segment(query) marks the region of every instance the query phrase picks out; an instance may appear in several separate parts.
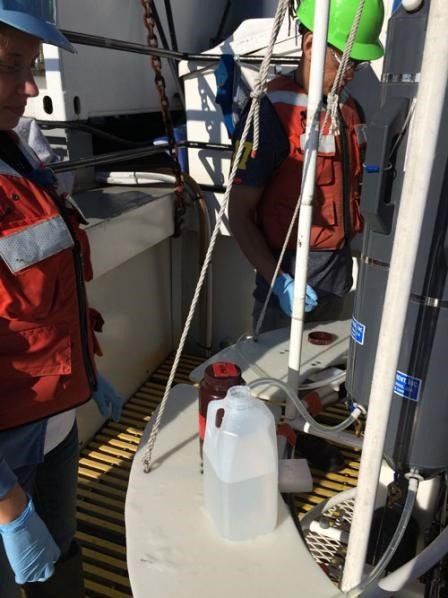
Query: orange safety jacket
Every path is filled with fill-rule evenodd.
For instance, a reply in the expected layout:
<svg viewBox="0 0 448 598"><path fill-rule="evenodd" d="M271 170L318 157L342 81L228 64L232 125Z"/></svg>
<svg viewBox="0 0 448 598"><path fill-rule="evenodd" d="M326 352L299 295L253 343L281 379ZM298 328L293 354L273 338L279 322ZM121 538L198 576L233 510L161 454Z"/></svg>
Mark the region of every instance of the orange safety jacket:
<svg viewBox="0 0 448 598"><path fill-rule="evenodd" d="M77 406L89 399L96 384L96 374L93 355L96 348L93 329L94 318L100 315L87 307L84 281L92 277L87 235L79 227L82 216L67 197L59 197L55 191L47 190L21 175L0 159L0 430L12 428L50 416ZM27 146L18 141L21 150L33 166L40 167L36 157Z"/></svg>
<svg viewBox="0 0 448 598"><path fill-rule="evenodd" d="M314 250L334 250L340 248L362 229L362 221L359 208L362 167L361 149L365 142L365 125L361 124L354 101L344 91L340 97L340 111L341 121L339 134L329 133L331 119L320 137L317 161L316 182L310 243L310 248ZM260 227L269 246L274 249L281 249L299 196L303 172L304 150L304 140L306 127L307 95L289 77L281 76L270 82L267 94L276 111L290 142L290 153L272 175L264 189L257 212ZM296 249L297 225L288 243L288 249ZM321 118L321 128L326 115L323 108Z"/></svg>

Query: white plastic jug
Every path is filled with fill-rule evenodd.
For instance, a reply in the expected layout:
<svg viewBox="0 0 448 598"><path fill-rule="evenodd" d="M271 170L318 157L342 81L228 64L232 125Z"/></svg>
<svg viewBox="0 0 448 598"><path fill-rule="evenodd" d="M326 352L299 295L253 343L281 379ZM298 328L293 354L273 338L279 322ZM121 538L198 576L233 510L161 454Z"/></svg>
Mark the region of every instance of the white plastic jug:
<svg viewBox="0 0 448 598"><path fill-rule="evenodd" d="M274 416L266 405L260 400L253 398L247 386L235 386L230 388L224 399L210 402L208 406L206 428L203 451L204 457L204 500L205 506L221 536L231 540L244 540L272 531L277 524L278 496L278 462L276 433Z"/></svg>

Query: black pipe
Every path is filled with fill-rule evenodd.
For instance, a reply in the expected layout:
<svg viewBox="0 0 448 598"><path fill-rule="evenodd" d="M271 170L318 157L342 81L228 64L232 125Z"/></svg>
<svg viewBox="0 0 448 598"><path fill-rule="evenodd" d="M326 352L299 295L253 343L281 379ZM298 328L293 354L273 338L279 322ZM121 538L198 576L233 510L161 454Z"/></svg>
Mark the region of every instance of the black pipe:
<svg viewBox="0 0 448 598"><path fill-rule="evenodd" d="M226 186L215 185L201 184L201 189L204 191L219 193L223 194L226 190Z"/></svg>
<svg viewBox="0 0 448 598"><path fill-rule="evenodd" d="M109 133L91 125L78 121L52 121L36 120L37 124L44 130L49 130L58 128L69 129L75 129L87 132L94 136L101 138L114 143L119 143L134 148L148 148L148 140L142 141L135 141L117 136ZM232 146L229 144L223 144L207 142L202 142L185 140L177 142L175 146L197 149L207 149L219 151L232 151ZM157 144L157 147L162 151L169 148L169 143Z"/></svg>
<svg viewBox="0 0 448 598"><path fill-rule="evenodd" d="M142 44L98 36L65 30L60 30L70 42L76 44L128 52L146 55L155 55L169 59L191 61L208 63L218 61L222 58L222 54L198 54L175 51L161 48L151 48ZM289 57L273 56L271 60L271 64L279 64L295 66L299 63L299 57ZM238 60L245 63L258 64L262 62L263 56L241 55Z"/></svg>
<svg viewBox="0 0 448 598"><path fill-rule="evenodd" d="M165 146L148 146L145 148L113 152L76 160L71 160L53 163L51 165L51 169L55 172L63 172L81 169L101 164L105 164L143 158L152 155L163 153L164 147L168 148L168 144Z"/></svg>
<svg viewBox="0 0 448 598"><path fill-rule="evenodd" d="M219 25L217 34L216 39L217 44L221 41L222 41L222 37L224 29L229 13L231 5L231 0L227 0L227 2Z"/></svg>
<svg viewBox="0 0 448 598"><path fill-rule="evenodd" d="M123 145L134 148L144 148L148 147L149 140L141 141L135 141L123 138L105 131L89 124L79 121L46 121L37 119L36 121L40 128L45 130L49 130L57 128L72 129L89 133L91 136L103 139L110 142Z"/></svg>
<svg viewBox="0 0 448 598"><path fill-rule="evenodd" d="M177 40L171 4L170 0L164 0L165 8L168 24L170 35L171 42L171 46L176 52L178 49Z"/></svg>
<svg viewBox="0 0 448 598"><path fill-rule="evenodd" d="M87 158L83 158L76 160L70 160L52 163L50 168L55 172L65 172L98 165L131 160L164 153L169 149L169 144L162 144L155 146L151 145L138 149L126 150L101 154ZM222 150L230 150L229 146L222 146L218 144L210 144L197 142L192 144L193 147L203 147L207 149ZM225 190L225 187L215 187L206 185L204 188L217 191ZM189 147L189 142L181 142L176 146L181 147Z"/></svg>
<svg viewBox="0 0 448 598"><path fill-rule="evenodd" d="M219 151L227 151L231 152L233 147L229 144L220 144L216 143L204 142L191 141L187 140L188 141L182 141L176 144L179 147L184 147L198 149L207 149Z"/></svg>

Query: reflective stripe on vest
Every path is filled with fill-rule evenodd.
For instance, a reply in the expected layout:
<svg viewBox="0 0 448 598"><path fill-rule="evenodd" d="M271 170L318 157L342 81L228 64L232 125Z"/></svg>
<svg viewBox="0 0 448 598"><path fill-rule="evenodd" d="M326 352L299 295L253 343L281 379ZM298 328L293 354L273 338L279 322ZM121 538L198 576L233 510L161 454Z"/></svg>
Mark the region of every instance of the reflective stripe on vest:
<svg viewBox="0 0 448 598"><path fill-rule="evenodd" d="M73 246L74 242L68 228L61 215L58 215L33 225L27 227L19 231L0 238L0 255L12 273L16 273L45 259Z"/></svg>
<svg viewBox="0 0 448 598"><path fill-rule="evenodd" d="M279 91L268 92L267 95L272 104L282 103L295 106L301 106L305 109L307 107L308 95L292 91ZM336 144L334 134L330 134L326 135L320 135L318 151L323 154L334 154L336 150ZM301 135L300 140L302 151L305 149L305 133ZM322 110L322 114L327 111Z"/></svg>
<svg viewBox="0 0 448 598"><path fill-rule="evenodd" d="M272 103L283 102L291 105L307 107L308 99L307 95L299 92L282 90L275 91L268 91L267 95L269 99ZM350 97L346 90L343 90L339 97L339 103L344 104ZM326 110L322 109L322 112L326 112Z"/></svg>
<svg viewBox="0 0 448 598"><path fill-rule="evenodd" d="M308 100L308 95L299 93L292 91L282 91L272 91L267 93L268 98L273 104L278 103L284 103L297 106L301 106L306 107Z"/></svg>
<svg viewBox="0 0 448 598"><path fill-rule="evenodd" d="M319 140L318 150L319 154L325 154L334 155L336 151L336 143L334 134L327 135L320 135ZM304 150L305 152L306 133L303 133L300 137L300 144L303 152Z"/></svg>

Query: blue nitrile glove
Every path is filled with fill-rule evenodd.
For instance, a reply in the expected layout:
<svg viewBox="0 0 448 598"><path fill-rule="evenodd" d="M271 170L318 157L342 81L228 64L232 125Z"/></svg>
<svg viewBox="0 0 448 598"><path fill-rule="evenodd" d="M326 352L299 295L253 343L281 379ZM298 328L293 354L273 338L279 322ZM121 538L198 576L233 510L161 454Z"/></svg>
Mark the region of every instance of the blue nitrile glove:
<svg viewBox="0 0 448 598"><path fill-rule="evenodd" d="M294 295L294 279L289 274L283 273L277 276L273 289L274 294L278 297L281 309L290 317L292 316L292 311ZM317 306L318 302L317 294L311 286L307 284L306 289L304 312L310 312Z"/></svg>
<svg viewBox="0 0 448 598"><path fill-rule="evenodd" d="M36 514L31 497L26 507L18 518L7 524L0 525L0 533L2 537L5 551L11 567L15 574L15 580L18 585L30 582L45 582L54 572L54 564L60 556L60 550L41 518Z"/></svg>
<svg viewBox="0 0 448 598"><path fill-rule="evenodd" d="M115 421L119 421L122 412L123 400L108 381L102 374L98 374L97 390L94 393L92 397L96 403L101 414L105 417L110 417Z"/></svg>

